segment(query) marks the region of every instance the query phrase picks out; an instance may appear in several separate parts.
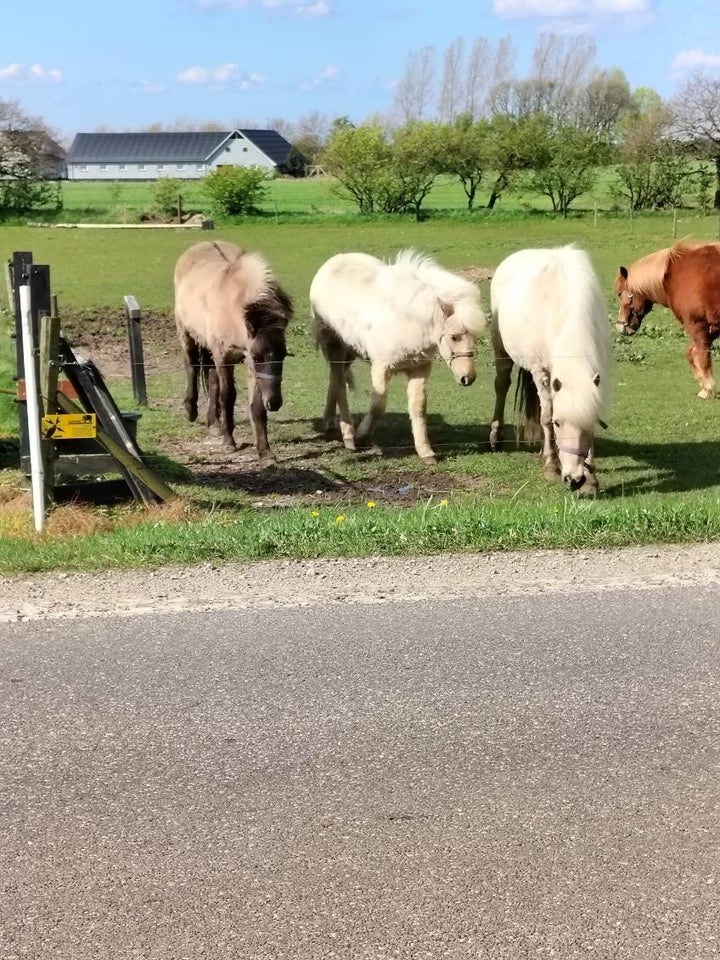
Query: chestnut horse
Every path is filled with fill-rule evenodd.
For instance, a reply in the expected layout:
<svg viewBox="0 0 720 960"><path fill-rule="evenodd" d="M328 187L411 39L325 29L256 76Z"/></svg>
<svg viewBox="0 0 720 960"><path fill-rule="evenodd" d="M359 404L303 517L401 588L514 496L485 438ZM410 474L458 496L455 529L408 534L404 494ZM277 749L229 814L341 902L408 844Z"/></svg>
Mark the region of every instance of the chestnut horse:
<svg viewBox="0 0 720 960"><path fill-rule="evenodd" d="M245 361L251 419L256 449L261 460L272 460L267 435L267 411L277 411L282 405L281 381L286 350L285 331L292 314L292 301L278 284L263 257L228 242L219 240L199 242L180 255L174 273L176 326L184 353L187 381L184 403L188 418L193 422L198 416L198 375L201 371L208 391L207 424L212 432L219 432L225 449L234 450L234 407L236 396L234 365Z"/></svg>
<svg viewBox="0 0 720 960"><path fill-rule="evenodd" d="M385 410L389 380L398 371L407 375L408 407L416 452L427 465L436 463L435 454L428 441L426 419L426 384L436 353L445 360L459 385L470 386L476 378L474 359L475 339L486 326L477 285L439 266L432 258L406 249L390 264L364 253L335 254L319 268L310 287L310 302L317 342L329 364L329 385L324 415L326 435L335 430L338 409L342 439L347 450L369 442L375 425ZM356 432L348 406L347 386L352 384L349 367L357 357L370 361L372 390L369 409Z"/></svg>
<svg viewBox="0 0 720 960"><path fill-rule="evenodd" d="M700 386L698 397L706 399L715 396L715 382L712 371L711 346L720 333L720 242L696 243L681 241L672 247L659 250L636 261L628 267L621 266L614 286L620 300L617 327L619 333L633 334L638 330L643 319L656 303L669 308L680 322L691 340L687 356L692 371Z"/></svg>
<svg viewBox="0 0 720 960"><path fill-rule="evenodd" d="M524 249L511 254L500 263L491 281L491 336L495 357L495 405L490 436L491 449L497 449L501 440L505 403L514 362L519 368L517 400L524 408L526 430L542 427L544 474L549 480L560 474L570 489L594 496L598 489L594 460L594 433L597 423L603 426L610 398L610 333L605 302L588 254L571 245L548 249Z"/></svg>

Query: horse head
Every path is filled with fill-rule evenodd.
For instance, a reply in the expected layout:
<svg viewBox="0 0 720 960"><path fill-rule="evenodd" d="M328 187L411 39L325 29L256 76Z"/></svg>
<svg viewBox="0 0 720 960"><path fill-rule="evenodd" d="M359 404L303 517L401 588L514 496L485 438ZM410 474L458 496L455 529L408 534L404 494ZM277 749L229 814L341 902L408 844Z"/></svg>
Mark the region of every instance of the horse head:
<svg viewBox="0 0 720 960"><path fill-rule="evenodd" d="M459 385L466 386L472 385L476 378L476 370L474 360L475 335L469 332L467 328L462 324L453 305L440 300L439 304L444 318L441 333L438 340L438 351L449 367Z"/></svg>
<svg viewBox="0 0 720 960"><path fill-rule="evenodd" d="M563 482L573 490L578 490L584 485L589 474L595 473L592 465L588 458L593 445L595 423L607 426L596 414L594 420L590 420L593 410L597 408L597 400L599 395L600 377L599 373L594 373L589 384L583 386L589 387L590 393L589 397L577 396L585 392L578 383L569 388L555 375L551 382L553 419L552 423Z"/></svg>
<svg viewBox="0 0 720 960"><path fill-rule="evenodd" d="M285 329L292 309L289 298L279 290L269 299L256 302L246 309L245 322L248 334L248 347L247 356L248 366L255 379L256 388L267 411L279 411L283 401L281 386L284 360L288 353L285 338Z"/></svg>
<svg viewBox="0 0 720 960"><path fill-rule="evenodd" d="M618 333L629 335L636 333L640 326L643 319L652 308L653 302L630 288L627 267L621 266L615 281L615 289L620 301L616 329Z"/></svg>

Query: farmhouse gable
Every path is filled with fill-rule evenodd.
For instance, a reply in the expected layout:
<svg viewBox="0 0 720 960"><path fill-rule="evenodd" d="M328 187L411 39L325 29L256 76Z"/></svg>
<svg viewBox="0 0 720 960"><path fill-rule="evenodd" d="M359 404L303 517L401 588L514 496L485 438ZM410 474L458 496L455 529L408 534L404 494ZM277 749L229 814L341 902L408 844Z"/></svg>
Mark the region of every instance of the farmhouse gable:
<svg viewBox="0 0 720 960"><path fill-rule="evenodd" d="M183 179L197 179L203 177L209 172L225 165L260 167L269 171L287 172L293 146L275 130L235 130L231 131L166 132L152 133L78 133L67 155L68 178L72 180L152 180L164 177Z"/></svg>

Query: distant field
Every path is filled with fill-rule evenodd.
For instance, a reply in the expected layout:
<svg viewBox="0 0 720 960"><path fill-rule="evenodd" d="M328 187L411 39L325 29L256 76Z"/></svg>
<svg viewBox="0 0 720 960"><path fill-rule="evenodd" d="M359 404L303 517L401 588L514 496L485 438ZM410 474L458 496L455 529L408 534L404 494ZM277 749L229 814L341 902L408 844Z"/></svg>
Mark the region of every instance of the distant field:
<svg viewBox="0 0 720 960"><path fill-rule="evenodd" d="M63 210L55 212L44 211L35 218L48 221L135 222L150 208L152 196L152 182L79 182L63 183ZM305 179L276 178L267 184L267 197L259 207L265 216L281 220L341 217L357 213L355 203L339 191L337 182L331 176ZM423 211L428 215L466 213L467 200L459 182L449 178L439 178L423 205ZM493 212L496 217L531 211L549 212L551 208L549 198L520 190L505 192ZM611 194L612 169L602 171L594 192L579 197L572 206L576 212L609 211L618 207ZM208 210L200 181L177 181L185 210L203 212ZM479 189L474 205L479 216L485 210L489 196L492 177L488 176ZM688 196L685 203L689 209L694 205L693 197Z"/></svg>

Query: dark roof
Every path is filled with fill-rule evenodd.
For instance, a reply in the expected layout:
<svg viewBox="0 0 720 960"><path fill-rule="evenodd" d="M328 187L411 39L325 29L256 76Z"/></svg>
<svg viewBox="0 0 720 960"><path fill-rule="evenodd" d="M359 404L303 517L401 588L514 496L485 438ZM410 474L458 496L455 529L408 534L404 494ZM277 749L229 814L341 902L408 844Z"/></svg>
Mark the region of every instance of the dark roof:
<svg viewBox="0 0 720 960"><path fill-rule="evenodd" d="M241 131L117 133L80 133L76 135L67 156L68 163L137 162L205 162L224 141L237 133L241 133L264 153L277 165L285 164L291 149L290 143L274 130L239 130Z"/></svg>

